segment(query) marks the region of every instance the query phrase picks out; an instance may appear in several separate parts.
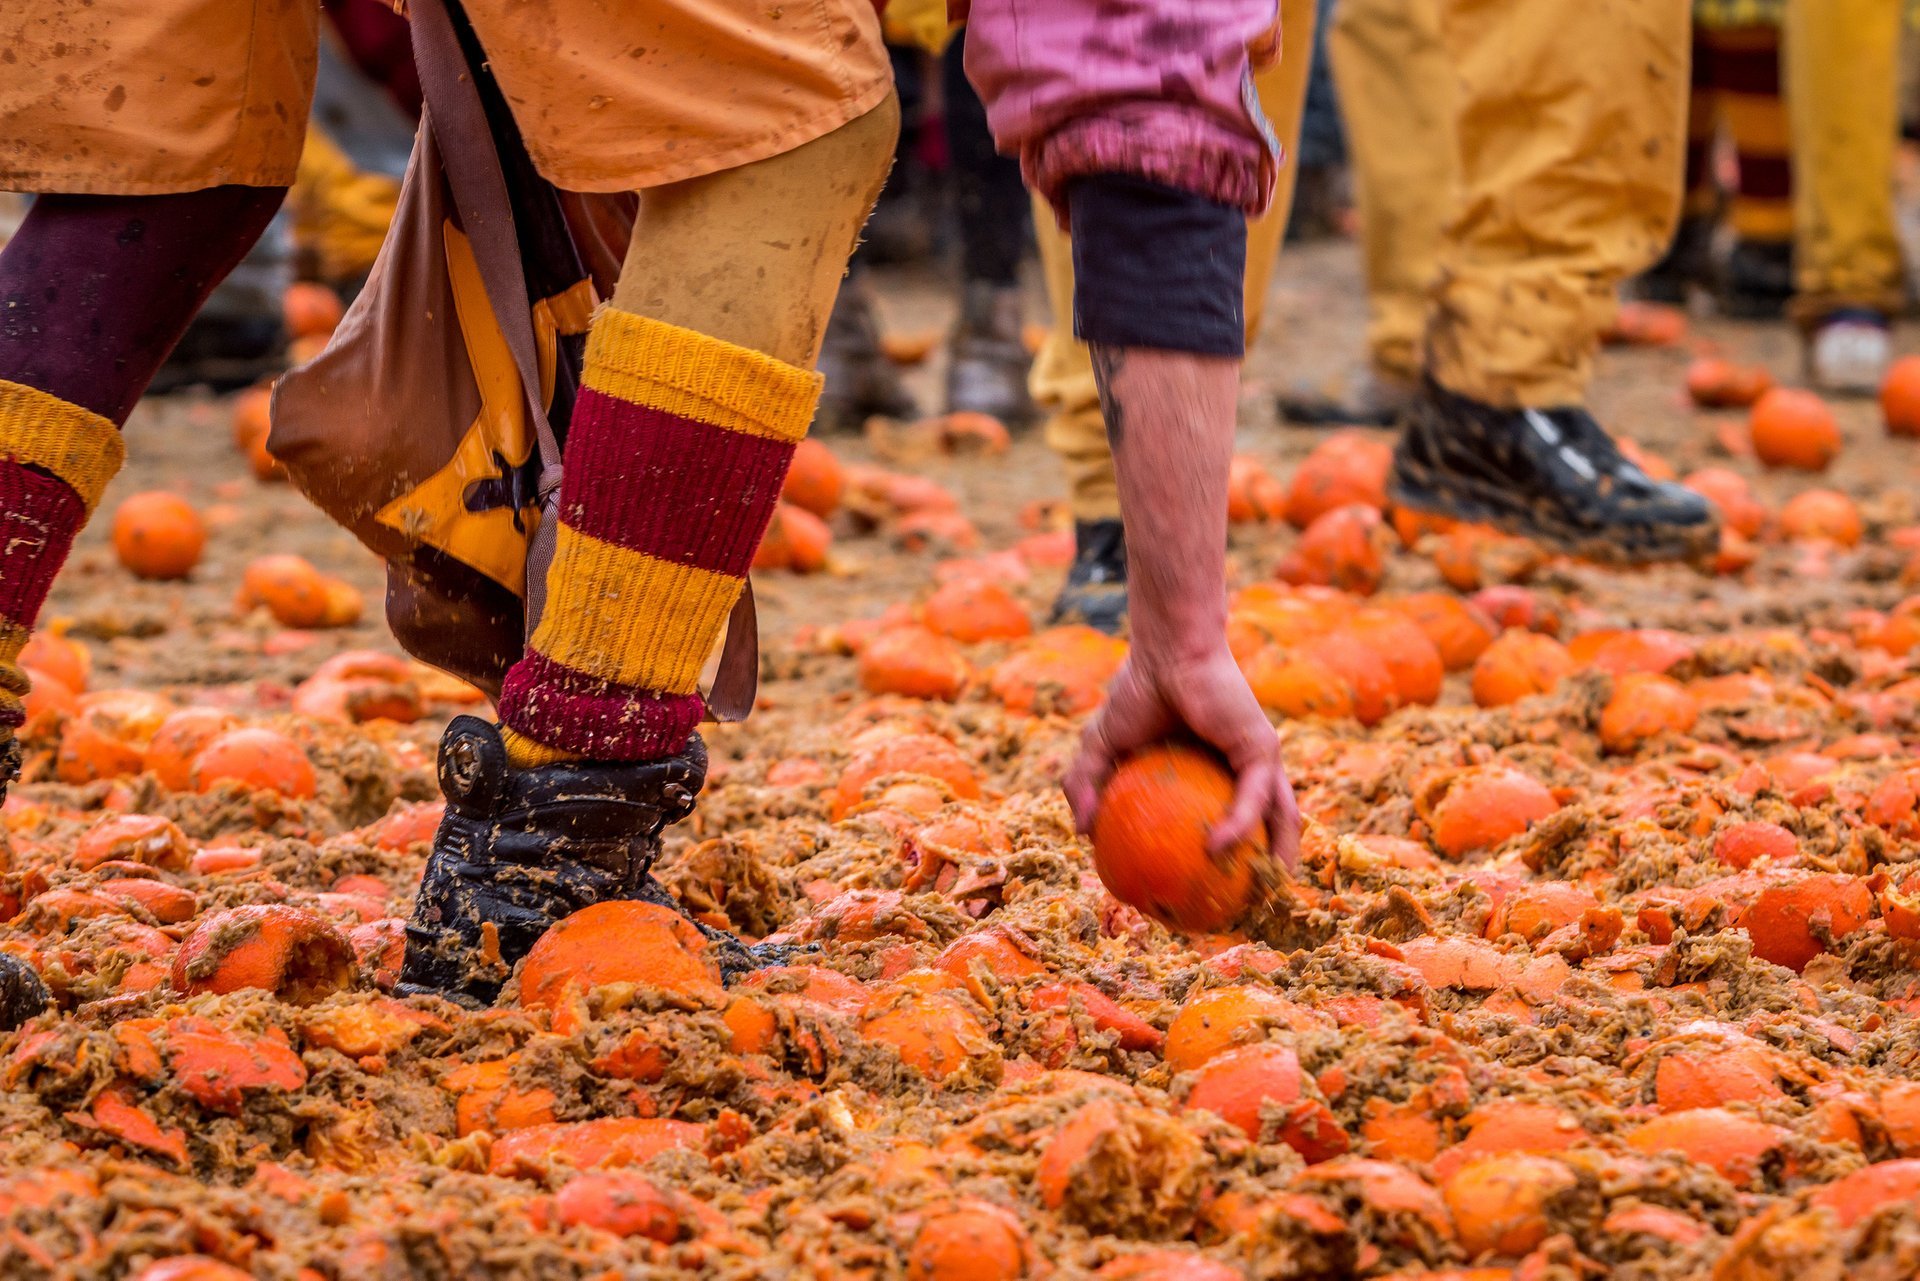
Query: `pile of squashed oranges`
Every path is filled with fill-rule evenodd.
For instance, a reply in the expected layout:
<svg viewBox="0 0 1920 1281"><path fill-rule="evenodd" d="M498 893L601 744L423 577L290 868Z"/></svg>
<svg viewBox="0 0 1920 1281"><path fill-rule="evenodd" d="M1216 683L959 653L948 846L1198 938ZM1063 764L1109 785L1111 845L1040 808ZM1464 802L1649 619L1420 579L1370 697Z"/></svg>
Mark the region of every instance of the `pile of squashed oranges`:
<svg viewBox="0 0 1920 1281"><path fill-rule="evenodd" d="M1169 840L1103 838L1099 870L1058 794L1058 778L1126 645L1079 627L1034 628L1069 545L1054 531L990 552L950 494L929 480L803 453L763 571L828 567L836 528L948 553L919 597L869 619L819 619L773 646L759 716L709 733L714 775L658 874L704 922L794 946L791 963L725 987L697 929L659 906L603 903L549 932L490 1011L393 996L404 921L437 819L433 730L473 692L390 655L340 654L275 709L95 684L84 642L38 635L25 779L5 805L0 945L40 971L56 1007L0 1042L0 1275L184 1281L506 1277L1209 1281L1366 1277L1871 1281L1920 1275L1920 821L1918 584L1920 533L1829 489L1767 506L1735 465L1688 476L1728 518L1717 573L1753 586L1744 598L1577 568L1515 538L1384 511L1382 445L1335 435L1283 482L1253 460L1235 464L1231 647L1279 727L1308 828L1297 879L1261 859L1213 867L1199 906L1161 901ZM127 566L157 579L190 571L198 553L191 512L150 499L124 519ZM348 611L322 574L283 561L250 572L240 604L308 628ZM1165 837L1222 797L1197 757L1127 799L1135 832ZM1767 582L1839 574L1856 608L1813 619L1779 616ZM949 423L942 436L997 450L990 432ZM1219 933L1170 933L1197 910Z"/></svg>

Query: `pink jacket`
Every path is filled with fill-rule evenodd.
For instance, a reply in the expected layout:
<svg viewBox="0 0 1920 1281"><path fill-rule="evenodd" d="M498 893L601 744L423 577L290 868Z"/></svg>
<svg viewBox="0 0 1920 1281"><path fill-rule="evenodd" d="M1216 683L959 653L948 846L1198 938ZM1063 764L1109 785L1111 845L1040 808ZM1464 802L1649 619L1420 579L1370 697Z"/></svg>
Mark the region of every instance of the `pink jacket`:
<svg viewBox="0 0 1920 1281"><path fill-rule="evenodd" d="M999 150L1020 156L1027 183L1062 211L1062 187L1071 177L1105 171L1141 176L1259 214L1270 200L1281 150L1261 111L1251 81L1252 58L1268 59L1278 47L1278 0L970 0L948 0L954 16L968 18L966 70L985 103Z"/></svg>

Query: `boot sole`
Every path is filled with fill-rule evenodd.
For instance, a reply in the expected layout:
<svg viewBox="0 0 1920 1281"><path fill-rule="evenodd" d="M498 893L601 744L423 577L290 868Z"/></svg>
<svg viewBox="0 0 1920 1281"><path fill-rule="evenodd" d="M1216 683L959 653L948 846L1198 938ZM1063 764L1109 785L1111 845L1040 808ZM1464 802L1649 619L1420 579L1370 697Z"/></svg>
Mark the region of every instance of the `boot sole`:
<svg viewBox="0 0 1920 1281"><path fill-rule="evenodd" d="M1678 561L1697 565L1710 563L1719 550L1718 526L1653 525L1635 529L1630 538L1624 530L1602 534L1543 519L1536 510L1520 505L1503 489L1459 477L1418 477L1416 469L1397 458L1388 481L1388 498L1394 505L1469 522L1490 525L1504 532L1533 539L1557 551L1602 565L1635 566Z"/></svg>

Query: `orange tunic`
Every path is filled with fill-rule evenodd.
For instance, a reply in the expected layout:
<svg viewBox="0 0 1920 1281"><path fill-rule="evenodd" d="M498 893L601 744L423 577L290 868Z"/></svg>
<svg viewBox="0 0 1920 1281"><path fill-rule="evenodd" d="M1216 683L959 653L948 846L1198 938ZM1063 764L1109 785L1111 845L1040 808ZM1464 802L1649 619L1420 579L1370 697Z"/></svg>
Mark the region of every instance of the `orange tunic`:
<svg viewBox="0 0 1920 1281"><path fill-rule="evenodd" d="M466 7L540 172L563 189L604 192L643 189L728 169L783 153L831 131L876 106L890 90L889 65L870 0L468 0ZM0 6L0 190L126 194L184 191L222 184L290 186L297 168L315 73L319 10L316 0L37 0Z"/></svg>

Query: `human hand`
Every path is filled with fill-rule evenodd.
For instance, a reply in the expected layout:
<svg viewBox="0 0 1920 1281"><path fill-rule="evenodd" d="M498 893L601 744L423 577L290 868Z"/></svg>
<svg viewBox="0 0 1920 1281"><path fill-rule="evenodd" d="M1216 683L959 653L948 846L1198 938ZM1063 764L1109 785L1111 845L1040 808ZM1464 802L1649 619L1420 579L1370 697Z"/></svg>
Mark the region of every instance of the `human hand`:
<svg viewBox="0 0 1920 1281"><path fill-rule="evenodd" d="M1079 752L1063 784L1079 832L1090 834L1102 791L1120 761L1131 753L1185 731L1222 752L1236 780L1233 805L1210 834L1210 848L1216 852L1229 848L1264 822L1274 854L1290 872L1298 866L1301 822L1297 803L1281 761L1279 739L1224 643L1195 657L1157 661L1136 647L1114 678L1105 703L1084 729Z"/></svg>

